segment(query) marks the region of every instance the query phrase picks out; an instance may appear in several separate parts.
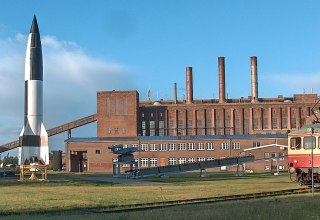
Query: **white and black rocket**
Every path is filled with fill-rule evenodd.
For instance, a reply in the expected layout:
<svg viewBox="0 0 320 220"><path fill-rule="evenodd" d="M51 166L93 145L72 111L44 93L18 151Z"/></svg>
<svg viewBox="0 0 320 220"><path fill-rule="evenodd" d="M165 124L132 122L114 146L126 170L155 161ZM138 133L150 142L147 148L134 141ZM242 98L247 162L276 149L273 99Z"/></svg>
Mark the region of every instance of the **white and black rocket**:
<svg viewBox="0 0 320 220"><path fill-rule="evenodd" d="M48 135L43 123L43 73L42 50L39 30L36 17L34 16L29 34L26 52L25 65L25 102L24 125L20 134L19 163L21 165L33 163L44 164L49 164Z"/></svg>

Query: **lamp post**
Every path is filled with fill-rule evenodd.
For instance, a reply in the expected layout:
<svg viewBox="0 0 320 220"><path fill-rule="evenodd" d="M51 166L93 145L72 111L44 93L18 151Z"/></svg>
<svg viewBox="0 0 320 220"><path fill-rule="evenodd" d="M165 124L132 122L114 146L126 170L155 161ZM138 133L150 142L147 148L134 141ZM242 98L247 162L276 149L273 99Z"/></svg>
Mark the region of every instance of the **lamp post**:
<svg viewBox="0 0 320 220"><path fill-rule="evenodd" d="M313 151L314 145L313 136L314 132L314 128L310 127L312 128L309 128L309 130L311 133L311 172L312 178L311 176L312 186L312 197L314 197L314 168L313 170L314 162Z"/></svg>

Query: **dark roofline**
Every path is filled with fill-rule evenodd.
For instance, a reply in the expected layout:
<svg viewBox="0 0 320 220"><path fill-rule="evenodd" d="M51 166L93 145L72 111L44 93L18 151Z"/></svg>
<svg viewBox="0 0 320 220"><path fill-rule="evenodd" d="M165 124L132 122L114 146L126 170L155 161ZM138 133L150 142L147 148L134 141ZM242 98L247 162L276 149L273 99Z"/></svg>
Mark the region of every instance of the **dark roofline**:
<svg viewBox="0 0 320 220"><path fill-rule="evenodd" d="M67 142L110 142L131 141L162 141L169 140L167 141L192 140L200 140L221 139L251 139L272 138L288 138L287 134L247 134L243 135L208 135L186 136L151 136L129 137L104 137L100 138L98 137L76 138L70 138L64 141Z"/></svg>

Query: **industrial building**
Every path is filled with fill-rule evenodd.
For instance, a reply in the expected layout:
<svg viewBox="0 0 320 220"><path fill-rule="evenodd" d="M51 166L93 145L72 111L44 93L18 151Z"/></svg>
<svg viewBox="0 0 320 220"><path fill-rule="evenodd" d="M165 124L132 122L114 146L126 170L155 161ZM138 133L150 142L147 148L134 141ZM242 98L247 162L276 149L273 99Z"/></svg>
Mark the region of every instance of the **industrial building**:
<svg viewBox="0 0 320 220"><path fill-rule="evenodd" d="M252 92L251 96L230 99L226 97L225 88L225 70L224 57L218 57L219 99L209 99L201 100L193 98L193 82L192 67L186 67L186 100L177 100L177 90L175 82L173 88L174 100L140 101L138 91L97 91L97 137L87 138L81 138L71 137L65 141L66 147L66 171L77 172L87 171L112 173L113 164L118 158L107 148L121 143L126 147L137 147L143 151L134 153L137 164L140 168L162 166L210 160L221 158L252 154L260 161L246 164L243 169L250 171L287 170L287 135L290 130L299 128L311 120L312 116L312 111L318 100L318 94L296 94L291 97L259 98L258 91L257 57L251 57L251 86ZM222 167L218 170L234 170L236 167ZM127 169L125 163L123 169Z"/></svg>

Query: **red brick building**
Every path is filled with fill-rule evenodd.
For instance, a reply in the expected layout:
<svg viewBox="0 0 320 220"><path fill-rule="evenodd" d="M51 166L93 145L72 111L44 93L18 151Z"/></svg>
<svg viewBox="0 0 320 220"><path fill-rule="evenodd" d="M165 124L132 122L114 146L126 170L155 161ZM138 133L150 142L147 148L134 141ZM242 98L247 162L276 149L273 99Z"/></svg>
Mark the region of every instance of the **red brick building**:
<svg viewBox="0 0 320 220"><path fill-rule="evenodd" d="M176 84L174 88L174 100L140 101L138 91L105 91L97 92L97 137L91 138L71 138L66 141L67 170L76 172L85 170L111 173L112 169L112 162L116 160L117 155L112 154L108 147L118 144L123 144L127 147L136 146L142 148L143 152L135 153L135 157L141 167L150 167L215 159L252 153L256 159L263 159L258 162L246 164L245 170L268 170L276 168L280 170L286 170L288 161L284 157L287 153L287 149L279 145L287 145L287 133L292 129L300 128L312 114L311 110L318 98L317 94L298 94L288 98L280 96L276 98L258 98L257 70L256 57L251 57L252 96L246 98L226 99L225 94L224 58L219 57L219 99L193 100L192 67L186 67L186 100L177 100ZM277 144L279 146L262 147L271 144ZM263 158L280 157L278 160ZM234 168L226 167L227 171Z"/></svg>

